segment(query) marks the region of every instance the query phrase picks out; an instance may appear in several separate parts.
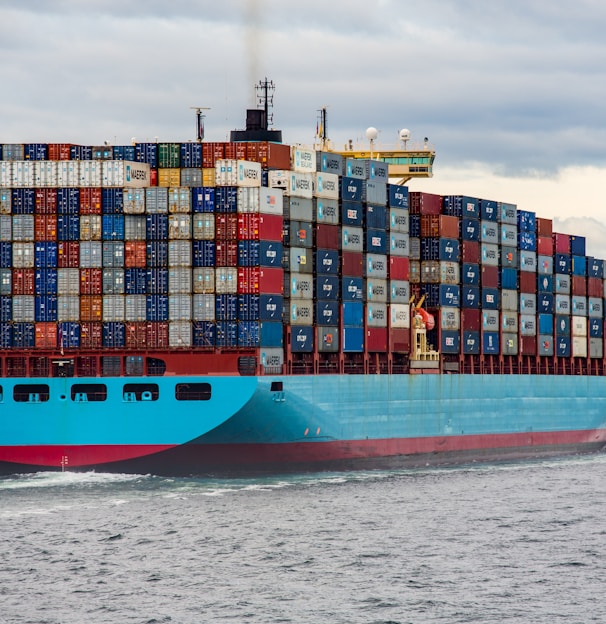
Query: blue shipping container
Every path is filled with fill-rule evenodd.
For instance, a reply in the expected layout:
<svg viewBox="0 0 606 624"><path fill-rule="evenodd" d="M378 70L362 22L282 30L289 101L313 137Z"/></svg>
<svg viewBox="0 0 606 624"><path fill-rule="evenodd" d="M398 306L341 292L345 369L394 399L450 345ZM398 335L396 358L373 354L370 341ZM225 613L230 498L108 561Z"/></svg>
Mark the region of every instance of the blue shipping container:
<svg viewBox="0 0 606 624"><path fill-rule="evenodd" d="M197 240L192 242L192 262L194 267L214 267L216 263L216 245L214 241L209 241L205 240L199 241Z"/></svg>
<svg viewBox="0 0 606 624"><path fill-rule="evenodd" d="M554 295L551 293L539 293L537 297L537 313L543 313L554 314ZM540 331L540 333L548 333L546 332Z"/></svg>
<svg viewBox="0 0 606 624"><path fill-rule="evenodd" d="M557 252L554 256L554 272L559 274L563 274L570 275L572 267L572 260L571 255L567 254L557 254Z"/></svg>
<svg viewBox="0 0 606 624"><path fill-rule="evenodd" d="M388 202L390 207L396 207L408 209L409 207L409 191L407 186L400 185L394 184L388 184Z"/></svg>
<svg viewBox="0 0 606 624"><path fill-rule="evenodd" d="M216 344L216 325L214 321L194 321L192 328L193 332L192 341L194 347L214 347Z"/></svg>
<svg viewBox="0 0 606 624"><path fill-rule="evenodd" d="M599 318L589 318L589 333L590 337L603 338L604 333L603 329L604 327L604 323L603 319Z"/></svg>
<svg viewBox="0 0 606 624"><path fill-rule="evenodd" d="M273 267L282 268L282 258L283 246L280 242L261 240L259 243L259 265L262 267Z"/></svg>
<svg viewBox="0 0 606 624"><path fill-rule="evenodd" d="M344 326L342 332L342 348L343 352L364 352L364 331L362 327L354 327Z"/></svg>
<svg viewBox="0 0 606 624"><path fill-rule="evenodd" d="M554 318L553 314L549 313L540 313L538 316L538 326L539 334L549 335L553 335L553 328Z"/></svg>
<svg viewBox="0 0 606 624"><path fill-rule="evenodd" d="M461 300L460 295L460 288L458 285L446 284L439 284L439 306L454 307L460 307Z"/></svg>
<svg viewBox="0 0 606 624"><path fill-rule="evenodd" d="M70 214L59 214L57 217L57 237L58 241L78 241L80 238L80 219L78 215ZM122 238L124 235L124 230L122 230Z"/></svg>
<svg viewBox="0 0 606 624"><path fill-rule="evenodd" d="M387 208L384 206L368 205L366 209L366 226L369 228L386 230L388 225L387 214Z"/></svg>
<svg viewBox="0 0 606 624"><path fill-rule="evenodd" d="M387 232L384 230L368 229L366 232L366 249L367 253L382 254L387 254Z"/></svg>
<svg viewBox="0 0 606 624"><path fill-rule="evenodd" d="M335 301L339 299L339 279L336 275L332 276L324 275L318 275L315 279L315 296L319 299Z"/></svg>
<svg viewBox="0 0 606 624"><path fill-rule="evenodd" d="M192 211L195 213L211 213L215 211L215 187L195 187L191 189L192 207Z"/></svg>
<svg viewBox="0 0 606 624"><path fill-rule="evenodd" d="M588 260L588 276L591 277L604 278L604 262L603 260L590 257Z"/></svg>
<svg viewBox="0 0 606 624"><path fill-rule="evenodd" d="M185 143L181 143L180 148L181 167L188 168L200 168L203 166L202 153L202 143L192 142Z"/></svg>
<svg viewBox="0 0 606 624"><path fill-rule="evenodd" d="M526 251L536 251L536 233L527 231L519 231L518 234L518 249Z"/></svg>
<svg viewBox="0 0 606 624"><path fill-rule="evenodd" d="M124 348L125 344L125 324L121 322L104 322L102 328L102 343L105 348Z"/></svg>
<svg viewBox="0 0 606 624"><path fill-rule="evenodd" d="M13 324L12 329L12 347L22 349L32 349L35 345L35 327L34 323L26 322L18 322Z"/></svg>
<svg viewBox="0 0 606 624"><path fill-rule="evenodd" d="M60 214L78 214L80 209L80 189L76 188L59 188L57 191L57 212Z"/></svg>
<svg viewBox="0 0 606 624"><path fill-rule="evenodd" d="M58 319L58 299L57 295L38 295L34 297L35 307L35 322L56 322Z"/></svg>
<svg viewBox="0 0 606 624"><path fill-rule="evenodd" d="M145 269L146 285L146 292L149 294L168 294L168 268L151 268Z"/></svg>
<svg viewBox="0 0 606 624"><path fill-rule="evenodd" d="M81 327L79 323L75 322L61 322L58 326L58 334L57 338L59 347L68 348L79 348L81 339Z"/></svg>
<svg viewBox="0 0 606 624"><path fill-rule="evenodd" d="M148 268L165 267L168 265L168 241L153 241L146 244L146 263Z"/></svg>
<svg viewBox="0 0 606 624"><path fill-rule="evenodd" d="M362 278L350 277L343 277L341 280L341 296L344 303L349 302L362 301L363 297L363 290L364 286Z"/></svg>
<svg viewBox="0 0 606 624"><path fill-rule="evenodd" d="M102 214L102 239L105 241L123 241L125 237L125 226L124 215L112 214Z"/></svg>
<svg viewBox="0 0 606 624"><path fill-rule="evenodd" d="M481 307L484 309L493 310L498 310L500 302L500 290L493 288L482 288L482 303Z"/></svg>
<svg viewBox="0 0 606 624"><path fill-rule="evenodd" d="M571 317L568 315L555 315L555 325L556 335L561 336L571 336Z"/></svg>
<svg viewBox="0 0 606 624"><path fill-rule="evenodd" d="M345 176L341 178L341 197L342 201L362 202L363 186L364 180Z"/></svg>
<svg viewBox="0 0 606 624"><path fill-rule="evenodd" d="M586 238L582 236L570 235L570 249L572 255L581 256L586 256Z"/></svg>
<svg viewBox="0 0 606 624"><path fill-rule="evenodd" d="M225 320L216 322L216 347L222 347L233 348L238 346L238 323L234 320L229 321Z"/></svg>
<svg viewBox="0 0 606 624"><path fill-rule="evenodd" d="M113 146L113 156L114 160L128 161L135 162L136 160L136 151L134 145L120 145L118 146Z"/></svg>
<svg viewBox="0 0 606 624"><path fill-rule="evenodd" d="M343 201L341 209L341 223L344 225L349 225L361 227L364 223L364 213L363 204L359 201Z"/></svg>
<svg viewBox="0 0 606 624"><path fill-rule="evenodd" d="M12 346L12 337L13 333L12 329L12 325L6 322L2 322L0 325L0 348L5 349L10 349Z"/></svg>
<svg viewBox="0 0 606 624"><path fill-rule="evenodd" d="M363 303L356 301L344 301L342 305L343 325L354 327L362 327L364 319L364 308Z"/></svg>
<svg viewBox="0 0 606 624"><path fill-rule="evenodd" d="M587 260L586 256L572 255L571 268L572 274L578 276L587 276Z"/></svg>
<svg viewBox="0 0 606 624"><path fill-rule="evenodd" d="M337 326L339 319L339 301L334 301L320 300L316 302L315 312L316 316L316 323L325 326Z"/></svg>
<svg viewBox="0 0 606 624"><path fill-rule="evenodd" d="M339 252L336 250L318 249L315 254L315 273L319 275L328 275L337 276L339 271Z"/></svg>
<svg viewBox="0 0 606 624"><path fill-rule="evenodd" d="M516 290L518 285L517 283L518 279L517 270L513 268L501 268L501 288L503 289Z"/></svg>
<svg viewBox="0 0 606 624"><path fill-rule="evenodd" d="M260 248L259 241L249 240L238 241L238 266L245 267L259 266L260 262L260 254L259 256Z"/></svg>
<svg viewBox="0 0 606 624"><path fill-rule="evenodd" d="M147 294L147 287L146 270L142 268L126 268L124 272L124 278L125 294Z"/></svg>
<svg viewBox="0 0 606 624"><path fill-rule="evenodd" d="M460 349L460 333L457 331L442 331L440 341L441 349L440 349L442 353L451 354L455 354L459 353Z"/></svg>
<svg viewBox="0 0 606 624"><path fill-rule="evenodd" d="M36 242L34 250L34 264L35 268L53 268L57 267L58 251L58 246L56 242Z"/></svg>
<svg viewBox="0 0 606 624"><path fill-rule="evenodd" d="M215 317L217 321L235 321L238 317L238 295L234 294L221 294L215 296Z"/></svg>
<svg viewBox="0 0 606 624"><path fill-rule="evenodd" d="M260 332L260 346L268 348L277 347L283 347L283 326L282 322L265 321L261 323ZM313 344L310 339L310 348L305 350L313 351ZM297 331L305 328L296 328ZM293 337L295 333L293 330Z"/></svg>
<svg viewBox="0 0 606 624"><path fill-rule="evenodd" d="M237 187L229 186L215 187L215 212L224 214L229 213L237 213Z"/></svg>
<svg viewBox="0 0 606 624"><path fill-rule="evenodd" d="M258 347L260 344L260 323L256 320L243 320L238 322L238 346L243 347Z"/></svg>
<svg viewBox="0 0 606 624"><path fill-rule="evenodd" d="M12 190L12 214L34 214L35 210L35 190L32 188L18 188Z"/></svg>
<svg viewBox="0 0 606 624"><path fill-rule="evenodd" d="M481 273L479 264L463 263L461 273L461 280L463 284L468 285L479 285Z"/></svg>
<svg viewBox="0 0 606 624"><path fill-rule="evenodd" d="M464 308L479 309L481 306L480 294L480 290L478 286L472 286L464 285L461 290L461 307Z"/></svg>
<svg viewBox="0 0 606 624"><path fill-rule="evenodd" d="M0 321L4 322L8 322L12 321L13 317L12 310L12 296L8 295L2 295L0 298Z"/></svg>
<svg viewBox="0 0 606 624"><path fill-rule="evenodd" d="M498 355L500 351L499 332L483 332L482 339L482 350L483 354L488 355Z"/></svg>
<svg viewBox="0 0 606 624"><path fill-rule="evenodd" d="M169 299L167 295L146 295L146 321L168 321L169 313L169 307L168 305Z"/></svg>
<svg viewBox="0 0 606 624"><path fill-rule="evenodd" d="M463 354L480 354L480 347L481 343L480 338L480 331L463 331L462 334L461 344Z"/></svg>
<svg viewBox="0 0 606 624"><path fill-rule="evenodd" d="M480 202L480 217L482 220L486 220L495 222L498 221L498 206L496 201L490 200L486 200L482 199Z"/></svg>
<svg viewBox="0 0 606 624"><path fill-rule="evenodd" d="M517 224L519 232L527 232L536 233L536 213L523 210L518 210L517 215Z"/></svg>
<svg viewBox="0 0 606 624"><path fill-rule="evenodd" d="M445 238L439 238L439 260L447 261L459 262L460 248L459 241L455 239Z"/></svg>
<svg viewBox="0 0 606 624"><path fill-rule="evenodd" d="M259 296L259 318L263 321L281 321L283 314L283 298L281 295L269 294L263 294Z"/></svg>
<svg viewBox="0 0 606 624"><path fill-rule="evenodd" d="M480 220L473 218L464 218L459 222L460 234L460 238L465 241L479 241L481 228L480 227Z"/></svg>
<svg viewBox="0 0 606 624"><path fill-rule="evenodd" d="M552 293L554 288L553 275L543 274L537 274L537 288L539 293L543 292L548 293Z"/></svg>
<svg viewBox="0 0 606 624"><path fill-rule="evenodd" d="M556 347L556 355L559 357L570 357L571 351L571 338L562 336L557 336L555 341Z"/></svg>
<svg viewBox="0 0 606 624"><path fill-rule="evenodd" d="M122 188L102 188L102 214L123 214L123 202L124 194Z"/></svg>

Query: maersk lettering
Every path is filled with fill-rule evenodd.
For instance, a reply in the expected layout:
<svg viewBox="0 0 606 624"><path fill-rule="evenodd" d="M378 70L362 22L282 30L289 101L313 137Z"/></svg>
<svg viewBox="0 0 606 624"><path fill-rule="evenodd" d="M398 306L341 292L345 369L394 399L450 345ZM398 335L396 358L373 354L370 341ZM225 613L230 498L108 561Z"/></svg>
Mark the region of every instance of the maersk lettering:
<svg viewBox="0 0 606 624"><path fill-rule="evenodd" d="M359 165L353 165L350 167L351 175L354 176L362 176L366 173L365 172L363 167Z"/></svg>
<svg viewBox="0 0 606 624"><path fill-rule="evenodd" d="M256 180L259 179L259 174L260 174L259 170L251 168L243 168L242 171L243 177Z"/></svg>

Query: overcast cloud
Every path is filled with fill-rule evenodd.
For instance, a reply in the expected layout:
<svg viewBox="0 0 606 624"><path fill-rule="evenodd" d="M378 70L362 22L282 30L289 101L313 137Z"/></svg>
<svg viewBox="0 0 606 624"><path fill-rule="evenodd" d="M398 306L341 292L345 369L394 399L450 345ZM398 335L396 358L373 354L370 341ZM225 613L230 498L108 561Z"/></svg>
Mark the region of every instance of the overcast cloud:
<svg viewBox="0 0 606 624"><path fill-rule="evenodd" d="M129 143L131 139L171 141L195 138L193 106L209 107L206 120L207 140L225 140L231 129L244 127L245 109L254 104L254 84L266 76L275 82L274 126L282 129L285 142L309 144L313 141L319 107L328 106L328 132L336 147L350 139L363 141L366 127L378 127L380 144L395 144L399 129L406 126L419 143L426 136L437 150L434 188L428 180L425 189L441 193L440 171L469 171L480 166L488 178L509 178L511 193L495 197L533 211L515 185L520 180L562 180L566 168L593 167L601 177L606 163L606 129L604 107L606 99L606 3L600 0L535 0L529 1L429 0L411 2L394 0L309 1L295 4L278 0L168 1L33 0L14 2L0 0L0 141L9 142ZM603 221L603 201L577 206L575 216ZM564 205L553 216L565 220Z"/></svg>

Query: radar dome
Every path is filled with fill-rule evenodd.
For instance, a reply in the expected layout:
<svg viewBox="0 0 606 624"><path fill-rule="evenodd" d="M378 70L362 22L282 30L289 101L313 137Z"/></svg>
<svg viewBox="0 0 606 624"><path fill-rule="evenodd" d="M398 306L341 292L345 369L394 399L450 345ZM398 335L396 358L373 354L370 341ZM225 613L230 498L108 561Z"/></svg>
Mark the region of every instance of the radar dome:
<svg viewBox="0 0 606 624"><path fill-rule="evenodd" d="M367 139L371 140L371 141L376 139L378 135L378 131L377 129L373 127L369 127L366 131L366 135Z"/></svg>
<svg viewBox="0 0 606 624"><path fill-rule="evenodd" d="M410 132L408 129L404 128L399 131L399 136L400 140L405 141L409 140L410 138Z"/></svg>

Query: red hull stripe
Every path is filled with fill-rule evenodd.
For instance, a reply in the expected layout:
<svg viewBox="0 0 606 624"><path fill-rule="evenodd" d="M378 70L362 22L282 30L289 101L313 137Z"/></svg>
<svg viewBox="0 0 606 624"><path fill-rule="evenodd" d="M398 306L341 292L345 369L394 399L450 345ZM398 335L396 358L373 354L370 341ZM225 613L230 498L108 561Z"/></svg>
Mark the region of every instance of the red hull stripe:
<svg viewBox="0 0 606 624"><path fill-rule="evenodd" d="M83 466L116 462L155 454L172 448L176 445L84 445L76 446L0 446L0 461L38 466L55 467Z"/></svg>
<svg viewBox="0 0 606 624"><path fill-rule="evenodd" d="M540 447L578 446L606 444L606 429L581 431L529 432L510 434L495 434L366 440L353 440L317 442L298 442L275 444L243 444L131 445L42 446L0 447L0 461L36 466L59 467L80 467L106 464L151 456L170 449L193 467L220 466L225 468L258 464L281 464L286 465L301 462L314 462L436 453L450 453L478 451L488 458L491 450Z"/></svg>

